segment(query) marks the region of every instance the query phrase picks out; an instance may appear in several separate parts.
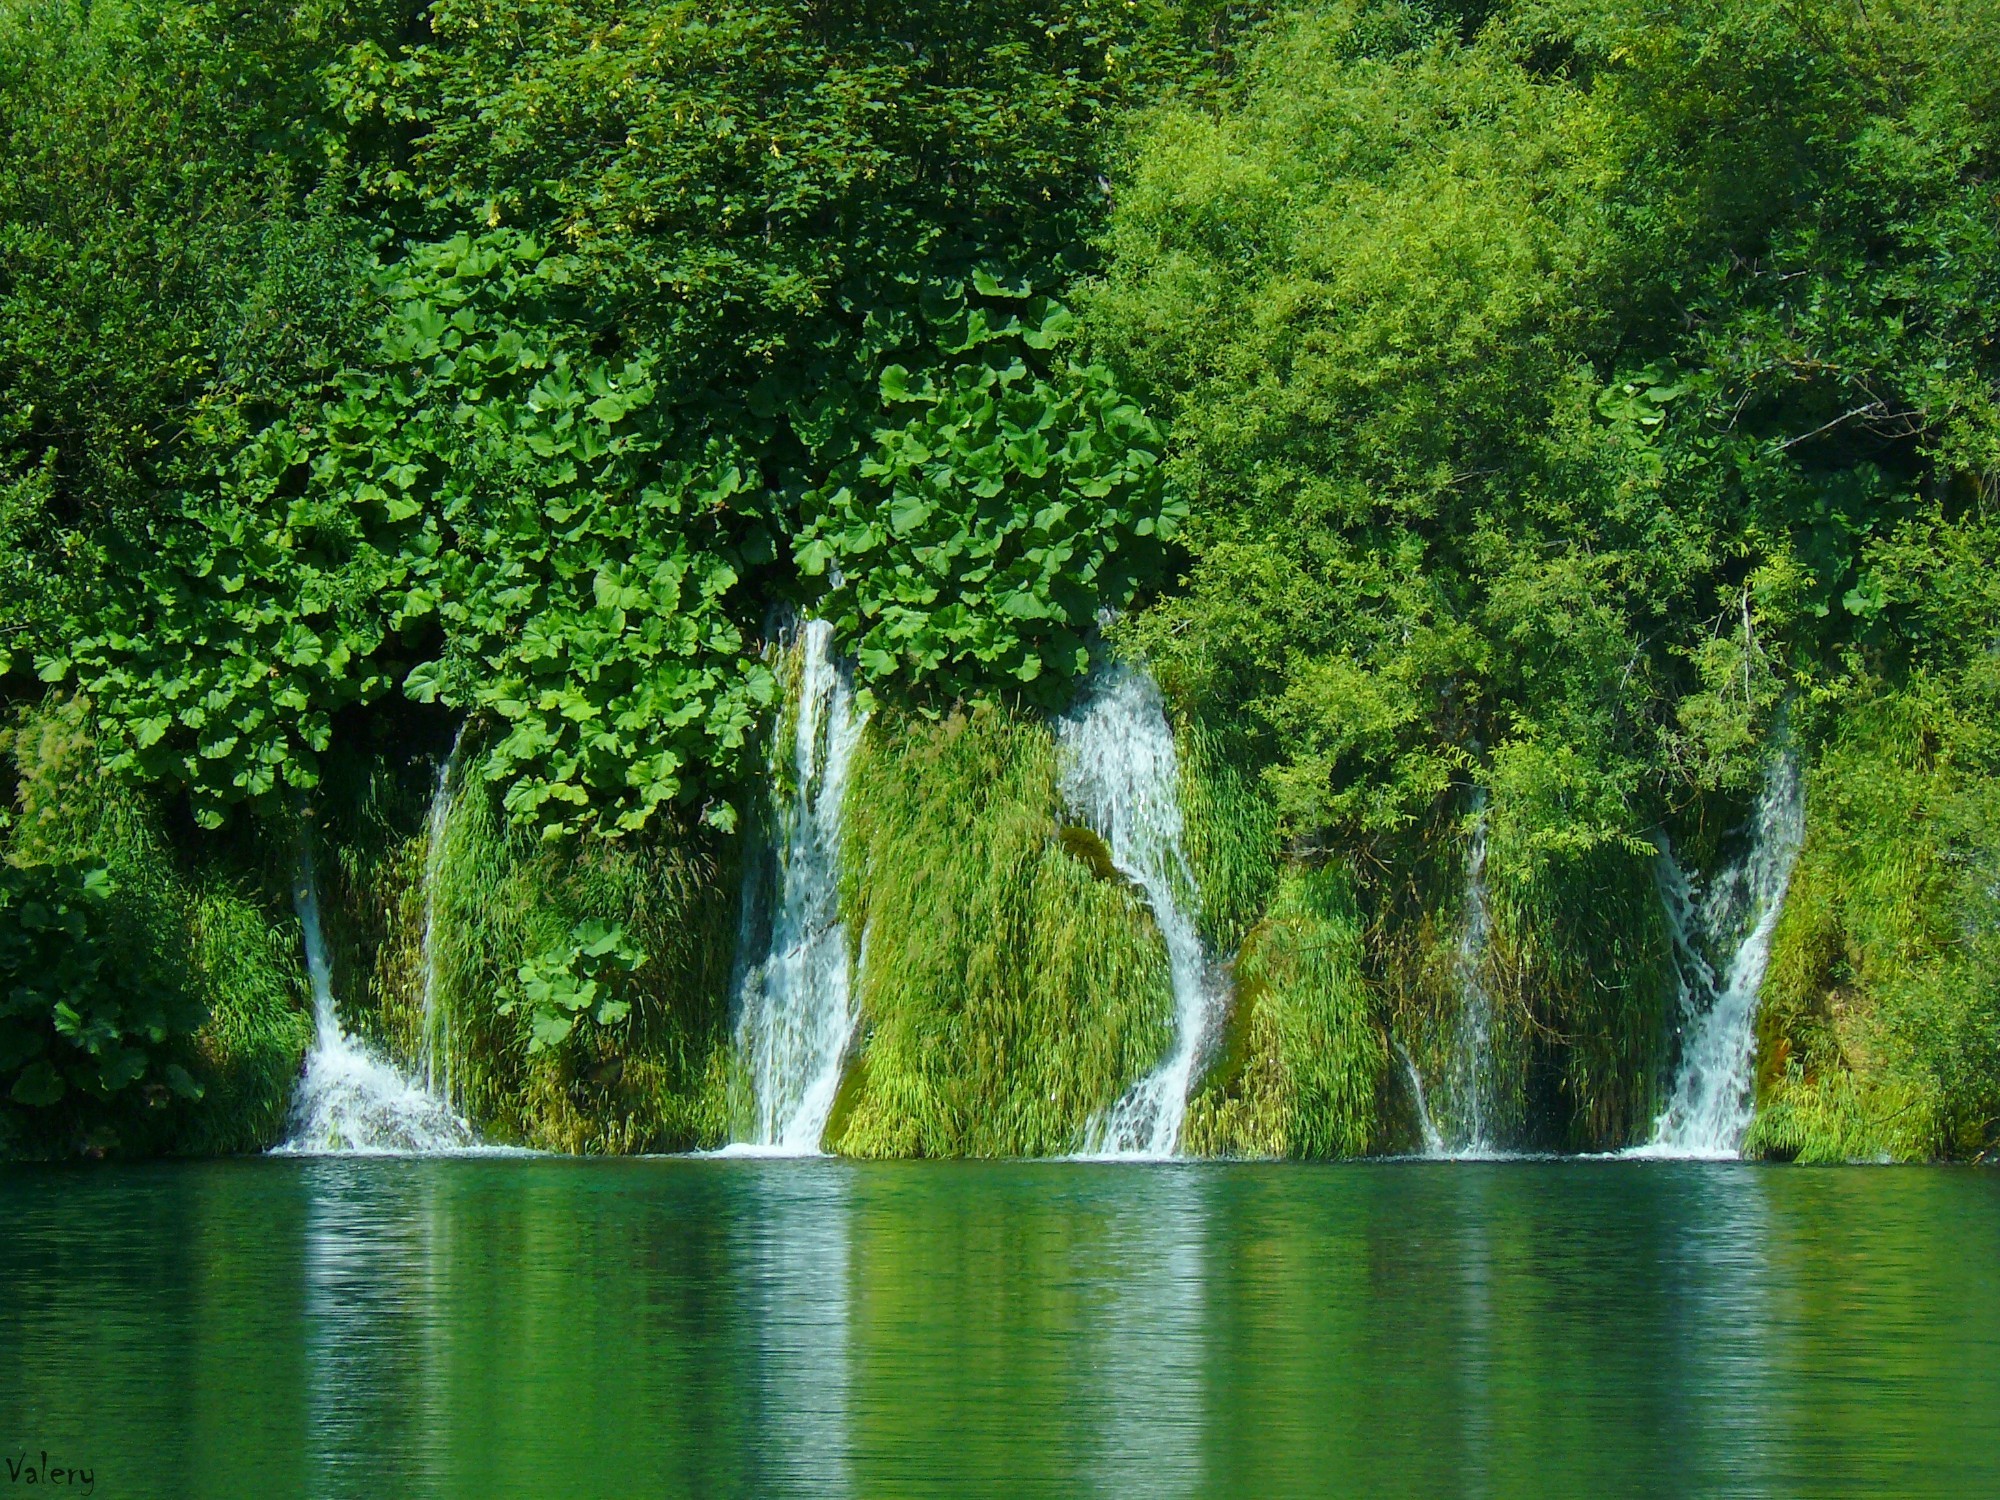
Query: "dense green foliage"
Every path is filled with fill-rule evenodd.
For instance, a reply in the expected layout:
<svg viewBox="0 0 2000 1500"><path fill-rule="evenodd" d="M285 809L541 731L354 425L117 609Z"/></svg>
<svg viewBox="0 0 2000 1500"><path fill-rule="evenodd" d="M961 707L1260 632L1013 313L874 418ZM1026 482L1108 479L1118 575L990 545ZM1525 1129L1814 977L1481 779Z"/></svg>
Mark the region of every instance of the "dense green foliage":
<svg viewBox="0 0 2000 1500"><path fill-rule="evenodd" d="M1083 224L1075 198L1117 37L991 9L986 46L968 46L963 17L907 12L908 39L867 18L747 4L718 17L558 7L496 19L471 6L432 8L423 44L367 35L317 73L322 197L346 199L314 220L277 199L243 210L266 236L332 240L316 262L333 283L314 358L277 391L236 391L208 354L174 352L206 384L133 508L97 504L40 545L103 559L89 595L41 602L10 654L89 696L124 771L186 793L206 828L240 802L274 813L316 785L339 716L402 694L502 720L481 765L516 820L550 835L641 829L664 803L692 804L723 829L773 692L755 637L774 593L826 600L871 682L920 696L1028 688L1058 702L1085 659L1080 631L1151 578L1175 514L1158 476L1159 434L1101 369L1077 366L1062 349L1071 316L1030 284L1060 277ZM11 379L23 432L11 510L72 511L42 471L27 360ZM119 20L74 19L71 27L100 51L61 82L82 92L109 85L130 37ZM57 11L31 9L12 25L62 32ZM289 40L298 67L319 54L304 30ZM181 168L212 179L231 167L202 158ZM185 229L169 202L159 231Z"/></svg>
<svg viewBox="0 0 2000 1500"><path fill-rule="evenodd" d="M917 409L903 426L883 425L866 448L846 442L827 482L805 501L809 519L795 546L804 571L834 579L821 603L842 639L856 642L861 676L872 685L962 696L990 693L996 679L1053 709L1065 705L1090 662L1085 636L1100 609L1126 602L1158 572L1161 549L1181 510L1162 494L1158 430L1101 368L1049 362L1071 320L1067 309L976 275L974 284L991 295L1025 299L992 311L949 303L941 341L945 353L978 350L975 360L916 375L897 363L882 368L879 385L885 402Z"/></svg>
<svg viewBox="0 0 2000 1500"><path fill-rule="evenodd" d="M1981 1151L2000 1117L2000 681L1992 621L2000 614L1999 539L1990 520L1952 525L1932 516L1907 524L1871 553L1866 586L1895 622L1902 663L1857 653L1849 673L1825 696L1826 744L1807 793L1814 816L1765 987L1760 1058L1768 1099L1753 1132L1753 1145L1775 1154L1825 1159Z"/></svg>
<svg viewBox="0 0 2000 1500"><path fill-rule="evenodd" d="M1988 198L1991 17L1979 8L1914 8L1873 27L1848 8L1719 3L1666 20L1636 6L1505 7L1466 40L1416 7L1332 6L1279 25L1223 112L1166 109L1149 121L1114 224L1112 272L1091 306L1101 338L1174 415L1178 471L1195 503L1188 593L1149 615L1140 633L1161 670L1199 713L1243 715L1290 827L1371 847L1427 822L1451 782L1472 771L1493 790L1494 817L1551 857L1622 844L1704 791L1753 784L1761 735L1788 680L1831 669L1841 646L1875 629L1881 596L1866 584L1866 552L1904 517L1973 499L2000 452L1986 311L2000 265Z"/></svg>
<svg viewBox="0 0 2000 1500"><path fill-rule="evenodd" d="M117 884L103 864L51 863L0 868L0 971L7 989L0 1005L0 1075L11 1103L40 1109L58 1105L73 1090L101 1100L139 1084L149 1073L184 1096L198 1096L199 1089L185 1068L151 1054L177 1030L192 1030L189 1000L160 972L152 955L120 943L113 902Z"/></svg>
<svg viewBox="0 0 2000 1500"><path fill-rule="evenodd" d="M532 1030L528 1046L531 1054L556 1046L569 1038L581 1023L613 1030L622 1026L632 1011L625 978L644 964L647 955L629 944L620 925L595 919L577 923L565 940L530 958L517 972L520 999L502 1002L500 1014L512 1014L521 1001L529 1007Z"/></svg>
<svg viewBox="0 0 2000 1500"><path fill-rule="evenodd" d="M1863 7L1725 0L1672 10L1591 0L1480 9L1330 3L1276 20L1221 107L1165 106L1143 119L1112 224L1108 273L1086 309L1099 346L1173 424L1172 471L1190 497L1185 585L1132 628L1192 717L1235 726L1294 843L1350 860L1372 921L1375 970L1396 994L1424 988L1423 925L1452 904L1439 832L1466 819L1468 782L1488 791L1496 933L1488 981L1521 1040L1517 1139L1616 1143L1645 1128L1665 1026L1650 831L1725 826L1756 779L1781 702L1800 698L1796 733L1814 747L1916 673L1928 702L1969 723L1985 708L1978 676L1924 617L1948 598L1954 642L1990 643L2000 625L1991 599L1901 560L1914 547L1990 558L2000 436L1991 312L2000 293L2000 219L1992 210L2000 10L1975 2ZM1926 895L1890 923L1901 943L1930 923L1954 958L1955 1057L1994 1023L1989 974L1951 904ZM1964 822L1937 830L1942 866L1989 859L1990 831ZM1855 865L1874 869L1907 826L1881 805ZM1812 808L1846 798L1836 761L1814 782ZM1444 1025L1452 985L1432 982L1428 1013ZM1880 741L1902 755L1923 742L1901 726ZM1930 1036L1935 1018L1918 1008L1897 1025Z"/></svg>
<svg viewBox="0 0 2000 1500"><path fill-rule="evenodd" d="M0 863L0 1091L39 1149L100 1140L213 1149L268 1143L304 1036L285 890L301 831L325 851L339 993L363 1035L408 1058L450 1035L456 1100L499 1135L580 1150L719 1141L733 1112L727 993L739 866L789 689L769 635L795 612L830 620L873 721L854 773L844 879L865 1025L830 1138L857 1154L1059 1151L1162 1050L1168 1005L1156 927L1088 830L1066 826L1044 714L1072 700L1103 628L1156 671L1174 707L1197 923L1233 986L1225 1040L1195 1092L1187 1139L1202 1150L1333 1155L1416 1143L1415 1077L1461 1132L1466 996L1488 1005L1489 1128L1512 1145L1601 1149L1644 1136L1674 1062L1674 983L1657 879L1662 838L1691 869L1717 865L1781 736L1807 765L1808 838L1765 988L1755 1150L1786 1156L1978 1154L2000 1133L2000 763L1993 738L2000 528L2000 8L1990 0L1710 0L1669 8L1612 0L810 4L795 0L356 3L254 15L213 0L0 0L0 702L27 755ZM457 722L464 749L444 845L426 843L424 773Z"/></svg>
<svg viewBox="0 0 2000 1500"><path fill-rule="evenodd" d="M395 23L367 6L320 8L308 19L213 3L88 8L57 0L17 0L0 9L0 588L0 671L22 672L60 636L59 621L87 617L94 588L134 565L127 543L143 545L159 492L178 483L198 456L260 422L337 369L359 313L355 295L367 234L314 164L316 73L358 31Z"/></svg>
<svg viewBox="0 0 2000 1500"><path fill-rule="evenodd" d="M1243 944L1236 961L1233 1023L1220 1055L1191 1101L1185 1136L1187 1149L1208 1154L1342 1156L1402 1144L1385 1125L1387 1051L1382 1033L1373 1025L1359 918L1342 872L1327 868L1293 874L1278 888L1267 914Z"/></svg>
<svg viewBox="0 0 2000 1500"><path fill-rule="evenodd" d="M6 953L8 1093L0 1102L0 1135L9 1151L56 1153L127 1150L234 1151L269 1145L288 1106L290 1085L310 1035L294 931L280 922L251 865L179 858L156 818L110 775L72 712L29 717L0 740L16 796L0 818L0 950Z"/></svg>

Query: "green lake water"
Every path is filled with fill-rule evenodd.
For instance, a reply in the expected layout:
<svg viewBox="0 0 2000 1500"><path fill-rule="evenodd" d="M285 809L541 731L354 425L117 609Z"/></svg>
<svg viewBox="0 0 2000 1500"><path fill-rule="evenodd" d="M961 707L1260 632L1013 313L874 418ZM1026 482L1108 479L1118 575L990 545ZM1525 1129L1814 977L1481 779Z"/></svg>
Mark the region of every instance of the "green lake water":
<svg viewBox="0 0 2000 1500"><path fill-rule="evenodd" d="M99 1496L1696 1495L2000 1495L2000 1173L1943 1169L1793 1169L1662 1162L1394 1163L1342 1165L848 1164L824 1160L326 1159L0 1170L0 1439L7 1461L90 1469ZM0 1467L0 1495L66 1492L31 1490Z"/></svg>

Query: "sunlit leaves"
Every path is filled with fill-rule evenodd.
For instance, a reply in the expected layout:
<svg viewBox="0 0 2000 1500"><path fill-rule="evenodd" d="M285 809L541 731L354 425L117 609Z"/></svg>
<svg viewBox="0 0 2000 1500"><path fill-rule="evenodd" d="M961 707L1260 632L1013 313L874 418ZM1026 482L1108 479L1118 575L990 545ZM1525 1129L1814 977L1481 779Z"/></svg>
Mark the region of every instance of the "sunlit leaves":
<svg viewBox="0 0 2000 1500"><path fill-rule="evenodd" d="M877 376L885 408L868 441L839 459L805 499L792 548L801 574L828 579L822 603L872 691L963 698L1000 691L1059 706L1089 659L1085 638L1100 610L1121 608L1160 571L1163 544L1184 512L1163 482L1160 431L1104 370L1047 354L1072 323L1067 310L982 270L973 282L984 295L1026 299L999 312L972 303L956 284L930 289L921 301L934 344L909 348Z"/></svg>
<svg viewBox="0 0 2000 1500"><path fill-rule="evenodd" d="M628 939L621 925L591 918L577 924L566 939L525 962L517 972L518 991L498 1008L503 1015L525 1007L530 1023L529 1053L537 1053L564 1043L580 1025L606 1030L622 1026L631 1013L630 976L646 963L646 954Z"/></svg>
<svg viewBox="0 0 2000 1500"><path fill-rule="evenodd" d="M829 614L872 690L947 698L1004 692L1058 704L1087 660L1085 638L1099 609L1121 607L1153 576L1180 511L1161 482L1161 434L1106 373L1057 354L1071 315L1018 280L982 271L983 302L957 280L915 277L828 379L772 374L744 404L690 409L671 402L659 354L639 346L598 354L564 258L525 233L498 230L409 247L377 280L385 314L372 360L342 373L311 419L275 422L214 468L207 487L179 495L155 556L130 559L135 588L106 598L44 675L82 688L109 731L114 769L186 789L198 822L214 828L240 803L272 812L317 785L337 715L395 693L480 718L475 770L513 820L553 840L592 829L615 837L644 829L675 803L726 829L778 691L758 638L773 587L797 577L805 603Z"/></svg>

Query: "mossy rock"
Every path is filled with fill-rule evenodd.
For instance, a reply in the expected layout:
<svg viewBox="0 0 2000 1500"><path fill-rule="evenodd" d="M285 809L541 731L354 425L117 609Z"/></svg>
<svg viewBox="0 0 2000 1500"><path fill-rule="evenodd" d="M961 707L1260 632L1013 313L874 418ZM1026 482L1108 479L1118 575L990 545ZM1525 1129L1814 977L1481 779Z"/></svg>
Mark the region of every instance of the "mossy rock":
<svg viewBox="0 0 2000 1500"><path fill-rule="evenodd" d="M1117 867L1114 857L1104 839L1091 829L1078 825L1065 825L1057 832L1057 840L1062 849L1091 872L1096 879L1129 884L1129 878Z"/></svg>

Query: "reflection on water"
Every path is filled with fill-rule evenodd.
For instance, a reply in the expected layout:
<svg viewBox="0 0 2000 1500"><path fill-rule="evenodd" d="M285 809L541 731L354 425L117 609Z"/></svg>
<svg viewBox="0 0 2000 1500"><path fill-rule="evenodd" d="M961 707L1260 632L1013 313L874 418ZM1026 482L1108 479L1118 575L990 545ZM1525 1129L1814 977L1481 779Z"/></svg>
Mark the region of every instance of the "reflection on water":
<svg viewBox="0 0 2000 1500"><path fill-rule="evenodd" d="M1493 1348L1492 1263L1487 1217L1488 1203L1499 1180L1490 1173L1482 1173L1467 1180L1464 1238L1458 1281L1463 1329L1459 1359L1461 1384L1463 1457L1459 1471L1464 1494L1474 1500L1484 1500L1492 1491L1490 1471L1491 1450L1495 1442L1492 1379ZM1483 861L1484 823L1479 829L1478 858ZM1478 878L1476 865L1469 881Z"/></svg>
<svg viewBox="0 0 2000 1500"><path fill-rule="evenodd" d="M1766 1414L1759 1410L1759 1396L1771 1388L1769 1358L1786 1336L1782 1320L1773 1316L1767 1270L1772 1227L1766 1214L1765 1188L1772 1175L1756 1171L1726 1171L1693 1176L1689 1196L1693 1211L1679 1220L1671 1270L1673 1298L1682 1311L1681 1385L1695 1396L1687 1419L1688 1437L1695 1449L1689 1464L1710 1489L1725 1485L1737 1494L1771 1493L1774 1477L1763 1441Z"/></svg>
<svg viewBox="0 0 2000 1500"><path fill-rule="evenodd" d="M1205 1246L1207 1219L1201 1169L1182 1166L1141 1174L1121 1192L1105 1226L1098 1306L1085 1328L1083 1358L1090 1362L1100 1399L1096 1414L1094 1460L1088 1467L1092 1492L1111 1495L1183 1496L1198 1493L1200 1479L1205 1333Z"/></svg>
<svg viewBox="0 0 2000 1500"><path fill-rule="evenodd" d="M740 1269L732 1287L756 1331L757 1365L754 1428L764 1436L763 1493L840 1498L853 1493L849 1412L848 1314L850 1291L849 1174L838 1170L791 1169L774 1162L772 1170L749 1177L742 1215L731 1223L732 1263Z"/></svg>
<svg viewBox="0 0 2000 1500"><path fill-rule="evenodd" d="M2000 1175L1959 1170L1781 1170L1680 1163L1403 1163L1327 1167L1072 1164L859 1166L837 1162L331 1159L92 1169L0 1169L0 1444L95 1468L98 1495L1400 1495L1972 1494L2000 1492Z"/></svg>
<svg viewBox="0 0 2000 1500"><path fill-rule="evenodd" d="M419 1490L436 1490L449 1458L440 1396L447 1386L450 1328L436 1314L449 1303L453 1265L453 1220L444 1182L410 1162L401 1171L385 1172L336 1163L313 1182L301 1224L307 1469L315 1494L366 1493L380 1481L380 1454L394 1452L401 1481Z"/></svg>

